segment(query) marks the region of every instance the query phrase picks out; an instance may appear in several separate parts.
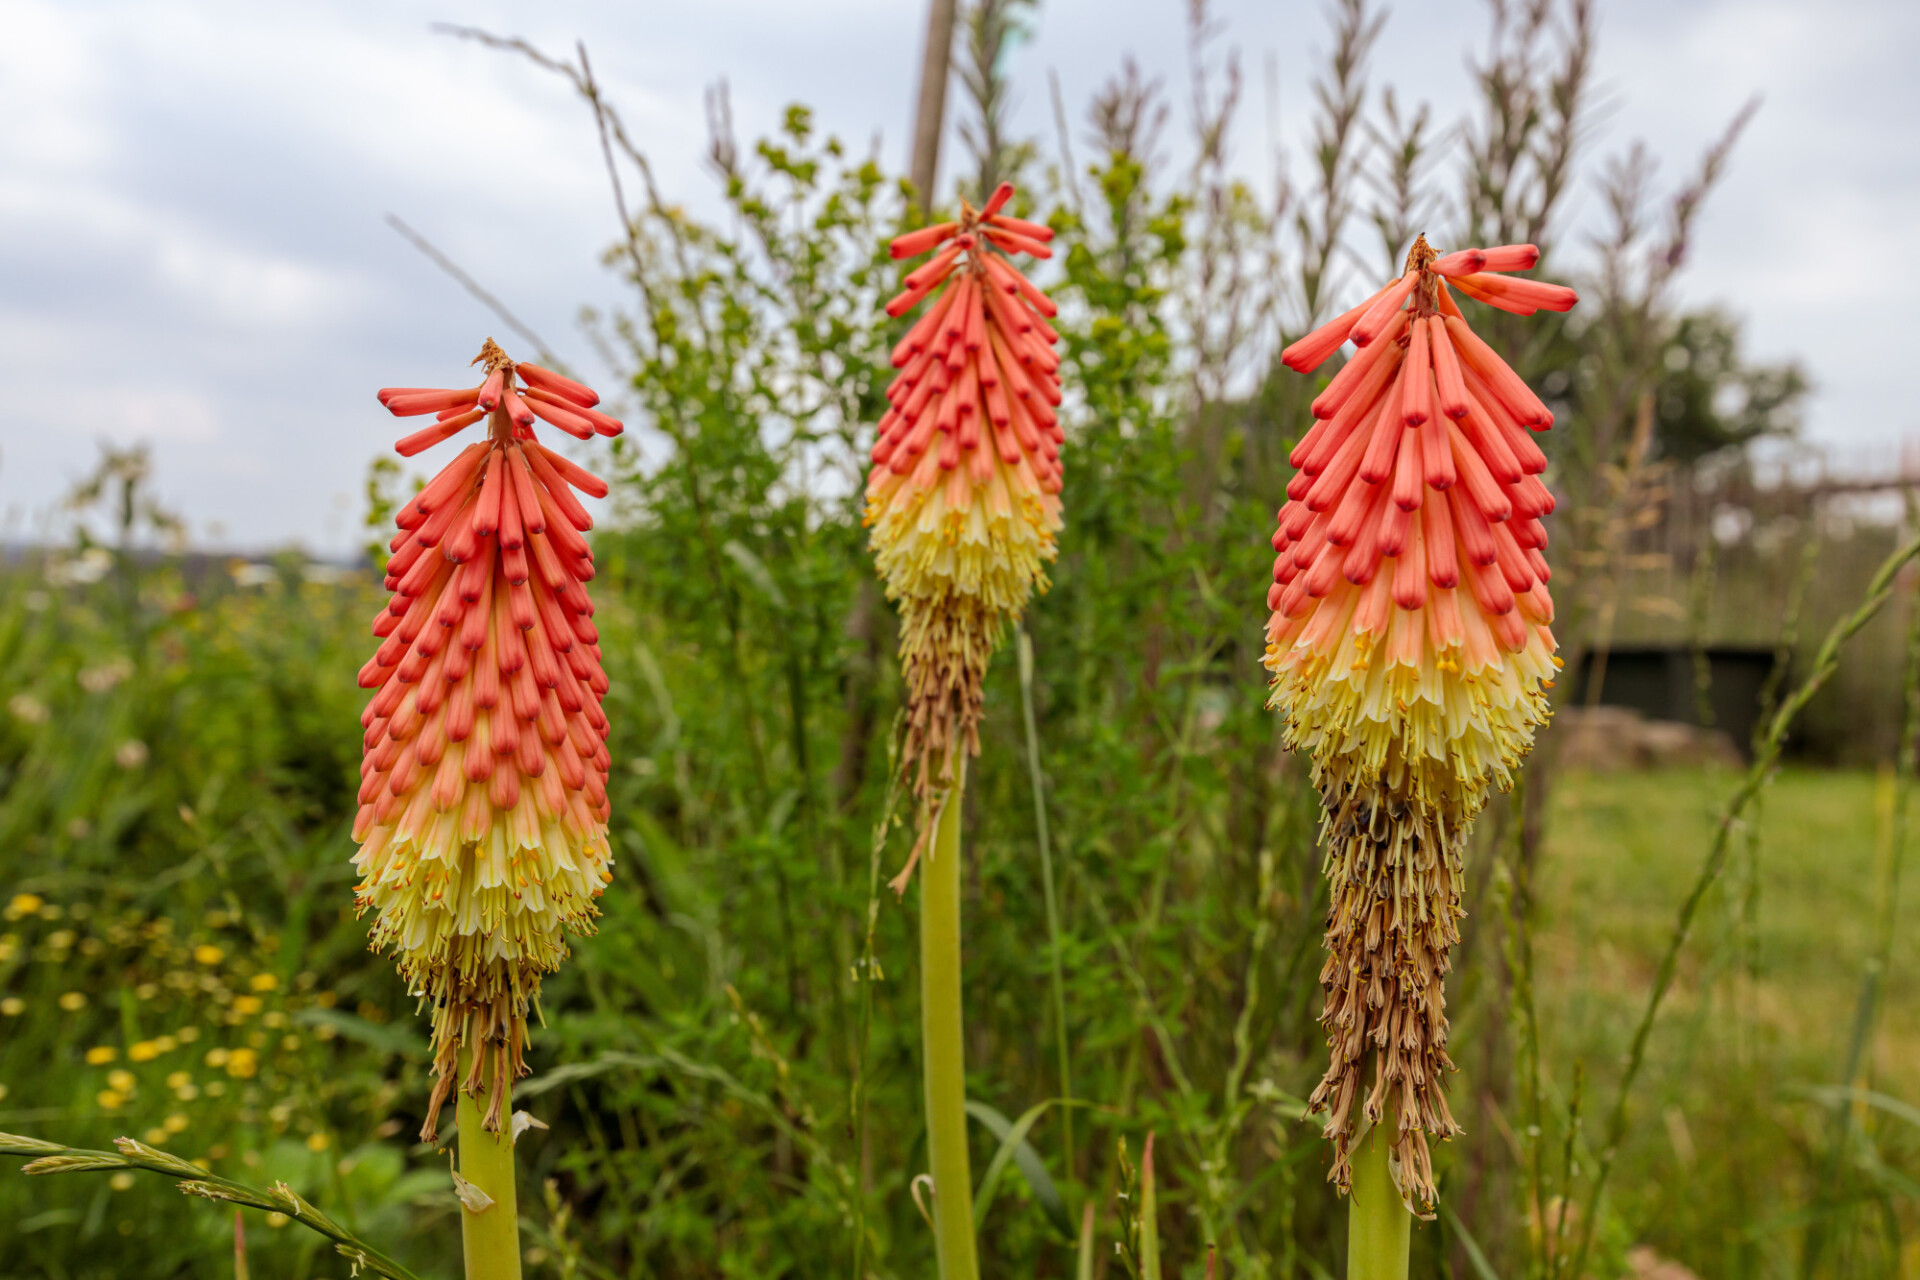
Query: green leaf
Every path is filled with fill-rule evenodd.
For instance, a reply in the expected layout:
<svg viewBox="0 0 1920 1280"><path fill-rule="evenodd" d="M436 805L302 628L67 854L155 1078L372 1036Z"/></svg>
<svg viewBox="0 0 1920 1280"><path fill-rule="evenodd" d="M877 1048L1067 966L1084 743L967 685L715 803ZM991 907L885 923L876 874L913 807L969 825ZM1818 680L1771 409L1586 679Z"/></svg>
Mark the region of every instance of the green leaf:
<svg viewBox="0 0 1920 1280"><path fill-rule="evenodd" d="M737 540L729 539L721 549L737 563L758 591L780 612L785 613L788 609L787 600L764 562L747 547Z"/></svg>
<svg viewBox="0 0 1920 1280"><path fill-rule="evenodd" d="M405 1025L397 1024L390 1025L378 1024L350 1013L334 1009L310 1008L292 1014L292 1020L305 1025L331 1027L341 1036L393 1055L411 1058L425 1058L429 1048L427 1041Z"/></svg>
<svg viewBox="0 0 1920 1280"><path fill-rule="evenodd" d="M1065 1238L1071 1240L1076 1234L1064 1200L1039 1155L1026 1140L1026 1135L1046 1110L1055 1105L1078 1106L1087 1104L1068 1100L1049 1099L1029 1108L1017 1121L1011 1122L998 1110L983 1102L969 1099L966 1110L999 1140L1000 1145L981 1180L975 1195L974 1214L976 1232L981 1227L996 1194L999 1182L1009 1162L1016 1164L1050 1224Z"/></svg>
<svg viewBox="0 0 1920 1280"><path fill-rule="evenodd" d="M1448 1203L1442 1200L1437 1206L1448 1227L1458 1237L1479 1280L1501 1280L1471 1233Z"/></svg>
<svg viewBox="0 0 1920 1280"><path fill-rule="evenodd" d="M1920 1109L1895 1097L1869 1090L1843 1086L1823 1086L1806 1090L1808 1095L1829 1105L1838 1105L1844 1103L1863 1103L1920 1128Z"/></svg>

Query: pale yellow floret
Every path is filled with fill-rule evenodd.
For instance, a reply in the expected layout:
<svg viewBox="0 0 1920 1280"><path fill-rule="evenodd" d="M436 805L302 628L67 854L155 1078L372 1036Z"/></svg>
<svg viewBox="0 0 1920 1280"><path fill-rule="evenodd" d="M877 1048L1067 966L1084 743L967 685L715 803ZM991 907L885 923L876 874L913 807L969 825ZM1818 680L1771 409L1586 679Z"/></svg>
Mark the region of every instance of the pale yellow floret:
<svg viewBox="0 0 1920 1280"><path fill-rule="evenodd" d="M421 994L420 979L445 965L460 939L469 939L468 960L499 960L551 972L567 954L563 932L591 932L595 897L604 885L612 858L604 827L583 813L568 812L563 820L541 815L529 787L512 810L498 811L478 841L461 836L457 812L410 805L394 826L375 825L353 860L362 875L360 900L378 912L372 941L398 952L402 971Z"/></svg>
<svg viewBox="0 0 1920 1280"><path fill-rule="evenodd" d="M1013 469L995 458L991 475L981 484L966 476L937 470L932 483L921 487L918 474L899 475L879 468L869 488L867 514L876 564L891 597L901 600L935 600L957 595L975 598L998 616L1018 615L1036 590L1045 590L1044 563L1054 558L1060 522L1058 498L1041 492L1023 466Z"/></svg>
<svg viewBox="0 0 1920 1280"><path fill-rule="evenodd" d="M1414 772L1472 790L1511 785L1512 771L1531 748L1535 732L1551 715L1546 692L1555 671L1552 633L1543 625L1528 626L1523 649L1509 654L1494 646L1477 658L1460 644L1437 650L1426 638L1421 611L1397 611L1391 626L1419 628L1420 636L1413 644L1378 643L1374 635L1343 626L1333 631L1330 644L1311 644L1307 627L1294 641L1269 644L1264 663L1272 674L1271 706L1288 713L1288 746L1305 751L1319 764L1340 756L1362 775L1377 776L1395 754Z"/></svg>
<svg viewBox="0 0 1920 1280"><path fill-rule="evenodd" d="M975 450L971 461L950 470L939 468L937 453L929 452L905 475L878 466L870 476L865 517L877 568L901 615L900 663L908 692L908 723L902 765L913 774L915 793L925 800L954 780L958 750L977 752L985 670L1007 619L1018 617L1037 590L1046 590L1045 563L1055 558L1061 521L1059 498L1042 490L1025 456L1010 466L992 452Z"/></svg>

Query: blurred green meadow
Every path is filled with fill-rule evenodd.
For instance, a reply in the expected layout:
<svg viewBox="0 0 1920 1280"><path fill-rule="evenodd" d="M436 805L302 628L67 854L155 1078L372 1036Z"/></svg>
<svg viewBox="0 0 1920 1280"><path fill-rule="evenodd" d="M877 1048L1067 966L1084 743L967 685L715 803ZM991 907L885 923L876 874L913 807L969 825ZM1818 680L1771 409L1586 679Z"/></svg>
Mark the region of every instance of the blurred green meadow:
<svg viewBox="0 0 1920 1280"><path fill-rule="evenodd" d="M1387 273L1422 227L1449 244L1539 242L1544 275L1582 288L1573 318L1484 316L1485 330L1550 401L1556 625L1569 658L1619 641L1777 646L1789 689L1903 534L1899 516L1839 519L1817 502L1760 511L1746 445L1793 430L1798 370L1747 361L1732 320L1680 308L1671 281L1739 131L1671 185L1587 154L1593 13L1546 3L1551 23L1495 26L1456 171L1437 165L1430 124L1385 112L1366 70L1376 11L1336 4L1299 186L1264 198L1230 173L1219 145L1238 101L1216 84L1195 95L1191 168L1163 163L1164 91L1123 68L1079 116L1079 163L978 130L958 182L969 195L1015 176L1019 212L1058 231L1042 284L1061 302L1066 529L1050 587L995 659L964 813L967 1053L983 1275L1121 1278L1150 1134L1166 1276L1331 1277L1343 1270L1345 1220L1305 1098L1321 1074L1319 801L1266 709L1261 651L1273 516L1317 380L1278 367L1278 347L1347 303L1338 281ZM607 262L634 289L628 310L584 320L624 379L606 390L635 430L582 460L612 481L592 585L608 675L615 874L599 929L547 983L519 1105L547 1124L518 1145L526 1270L553 1277L927 1277L934 1261L913 1183L924 1170L914 908L884 888L911 846L891 761L900 696L891 610L875 585L860 517L862 476L899 326L879 313L897 278L884 239L917 219L903 182L819 132L798 106L751 144L712 140L727 217L707 224L642 183ZM126 1134L258 1187L280 1180L425 1278L456 1273L459 1225L447 1154L415 1140L428 1091L425 1024L352 910L351 836L377 572L285 556L228 561L180 547L141 458L119 453L70 497L71 529L0 566L0 1130L97 1149ZM1469 914L1448 987L1460 1138L1437 1152L1444 1213L1415 1229L1414 1274L1468 1278L1920 1276L1920 1004L1898 903L1913 778L1913 579L1900 577L1786 740L1798 753L1729 827L1724 865L1706 861L1741 772L1728 764L1597 774L1555 768L1552 731L1518 792L1483 815L1467 869ZM0 1277L232 1276L234 1216L126 1170L27 1178L0 1167ZM249 1215L251 1275L347 1277L349 1264L295 1224ZM1678 964L1625 1100L1621 1146L1600 1190L1611 1108L1668 951ZM1574 174L1601 183L1616 222L1578 254L1565 210ZM1727 546L1669 511L1733 496L1765 517ZM1005 87L990 30L969 46L968 112L987 120ZM413 473L384 461L368 471L368 539L378 545ZM1058 938L1044 906L1042 839L1058 880ZM603 112L584 67L557 63Z"/></svg>

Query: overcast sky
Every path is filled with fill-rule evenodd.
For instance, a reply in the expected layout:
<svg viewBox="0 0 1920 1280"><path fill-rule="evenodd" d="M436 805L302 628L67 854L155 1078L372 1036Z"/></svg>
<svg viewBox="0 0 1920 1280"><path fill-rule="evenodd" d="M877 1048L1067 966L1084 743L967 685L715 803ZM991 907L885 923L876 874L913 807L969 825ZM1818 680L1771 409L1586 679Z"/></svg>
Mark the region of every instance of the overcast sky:
<svg viewBox="0 0 1920 1280"><path fill-rule="evenodd" d="M703 89L725 76L742 137L770 130L789 101L813 104L822 126L902 169L925 7L916 0L706 0L701 4L408 0L268 4L189 0L0 0L0 335L13 372L0 406L0 503L19 537L95 459L99 439L152 442L161 496L189 517L197 540L250 549L291 543L331 552L358 543L366 462L401 433L372 400L379 385L454 384L494 319L382 221L397 212L493 289L582 372L609 383L575 321L581 304L616 305L623 296L597 260L615 230L589 116L562 83L521 61L429 32L437 20L481 26L563 51L582 38L671 199L712 210L714 185L703 169ZM1740 314L1757 358L1801 358L1816 381L1808 432L1852 462L1899 446L1920 424L1903 332L1920 174L1920 5L1895 0L1602 0L1599 76L1614 106L1593 142L1595 158L1644 137L1673 181L1753 92L1767 96L1704 220L1684 296ZM1187 98L1182 0L1045 0L1034 39L1014 55L1021 131L1052 141L1046 71L1058 71L1076 128L1088 98L1129 53L1165 81L1177 109ZM1237 157L1251 178L1269 181L1264 67L1276 66L1280 141L1299 149L1314 55L1328 40L1319 4L1225 0L1215 5L1251 81ZM1375 78L1451 120L1468 105L1464 57L1485 31L1474 0L1422 0L1398 6L1375 56Z"/></svg>

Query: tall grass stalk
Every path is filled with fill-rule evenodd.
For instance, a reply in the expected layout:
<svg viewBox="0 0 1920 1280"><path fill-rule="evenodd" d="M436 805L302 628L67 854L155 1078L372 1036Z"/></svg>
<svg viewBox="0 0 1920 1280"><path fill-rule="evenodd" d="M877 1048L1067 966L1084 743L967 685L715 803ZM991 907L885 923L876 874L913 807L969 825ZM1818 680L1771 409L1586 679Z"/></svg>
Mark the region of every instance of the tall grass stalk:
<svg viewBox="0 0 1920 1280"><path fill-rule="evenodd" d="M1682 904L1646 1006L1633 1037L1626 1065L1609 1113L1597 1170L1579 1213L1579 1239L1568 1274L1582 1276L1593 1239L1599 1205L1626 1130L1628 1101L1644 1059L1654 1023L1677 974L1680 956L1701 903L1725 867L1732 836L1747 807L1765 787L1780 756L1786 735L1798 715L1837 669L1841 646L1870 622L1891 597L1897 572L1920 552L1920 537L1900 545L1878 568L1869 583L1861 604L1832 627L1815 655L1808 678L1777 708L1741 785L1728 800L1716 826L1713 841L1694 886Z"/></svg>
<svg viewBox="0 0 1920 1280"><path fill-rule="evenodd" d="M1022 627L1017 634L1018 665L1031 788L1034 796L1036 831L1040 855L1049 944L1051 991L1056 1031L1061 1098L1072 1100L1070 1034L1067 1026L1060 921L1033 698L1033 654L1030 636ZM1073 1176L1075 1148L1071 1105L1061 1109L1062 1124L1063 1174L1070 1182Z"/></svg>
<svg viewBox="0 0 1920 1280"><path fill-rule="evenodd" d="M1881 836L1873 897L1879 908L1873 950L1864 964L1844 1064L1834 1102L1833 1135L1815 1205L1825 1211L1816 1213L1809 1224L1802 1252L1801 1275L1815 1276L1829 1236L1832 1215L1851 1199L1844 1181L1857 1115L1865 1109L1858 1096L1868 1089L1867 1066L1895 938L1899 884L1907 824L1906 808L1915 766L1916 732L1920 732L1920 596L1910 598L1903 684L1903 724L1892 769L1883 768L1875 804Z"/></svg>
<svg viewBox="0 0 1920 1280"><path fill-rule="evenodd" d="M1903 692L1903 714L1902 731L1894 763L1893 789L1885 870L1874 954L1869 963L1876 980L1875 993L1884 994L1885 976L1890 968L1895 940L1900 887L1909 825L1909 809L1920 753L1920 588L1909 595ZM1908 519L1913 519L1911 496ZM1870 1011L1877 1016L1877 1000Z"/></svg>
<svg viewBox="0 0 1920 1280"><path fill-rule="evenodd" d="M978 1280L967 1126L962 1005L961 868L960 820L965 786L965 766L963 760L956 766L957 778L941 804L930 857L921 870L921 945L924 1084L930 1165L935 1189L933 1218L940 1280Z"/></svg>
<svg viewBox="0 0 1920 1280"><path fill-rule="evenodd" d="M30 1176L109 1171L144 1171L174 1179L180 1190L188 1196L252 1208L285 1216L330 1240L355 1269L390 1280L420 1280L415 1274L353 1235L280 1181L266 1191L210 1172L164 1150L124 1137L115 1140L117 1152L84 1149L19 1135L0 1133L0 1154L32 1157L20 1171ZM236 1257L243 1246L236 1243Z"/></svg>
<svg viewBox="0 0 1920 1280"><path fill-rule="evenodd" d="M460 1176L492 1202L477 1209L462 1196L461 1221L465 1280L520 1280L521 1268L511 1121L504 1121L502 1133L485 1130L482 1100L456 1088ZM469 1051L462 1049L460 1070L463 1079L468 1069ZM511 1114L510 1103L502 1108L502 1115Z"/></svg>
<svg viewBox="0 0 1920 1280"><path fill-rule="evenodd" d="M1150 1132L1144 1145L1141 1168L1141 1188L1139 1230L1140 1280L1162 1280L1157 1214L1157 1195L1154 1163L1155 1135Z"/></svg>
<svg viewBox="0 0 1920 1280"><path fill-rule="evenodd" d="M1510 1013L1515 1025L1514 1073L1520 1088L1524 1120L1522 1173L1526 1183L1524 1200L1528 1213L1544 1224L1547 1181L1544 1156L1544 1114L1537 1007L1534 992L1534 962L1530 926L1532 903L1529 868L1523 853L1526 770L1516 773L1511 803L1512 860L1496 865L1495 897L1505 928L1504 955L1510 979ZM1544 1259L1536 1251L1529 1274L1552 1273L1552 1250L1547 1247Z"/></svg>
<svg viewBox="0 0 1920 1280"><path fill-rule="evenodd" d="M854 1280L865 1280L869 1227L867 1217L869 1190L866 1179L869 1126L868 1104L871 1087L869 1060L872 1042L874 986L885 977L877 958L876 937L880 917L881 861L887 838L896 824L896 813L902 790L898 762L900 719L888 739L888 769L889 785L885 806L873 830L870 846L863 950L853 977L860 983L860 1001L849 1105L853 1117L856 1175L854 1194L855 1215Z"/></svg>

